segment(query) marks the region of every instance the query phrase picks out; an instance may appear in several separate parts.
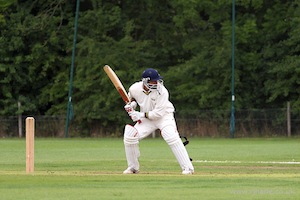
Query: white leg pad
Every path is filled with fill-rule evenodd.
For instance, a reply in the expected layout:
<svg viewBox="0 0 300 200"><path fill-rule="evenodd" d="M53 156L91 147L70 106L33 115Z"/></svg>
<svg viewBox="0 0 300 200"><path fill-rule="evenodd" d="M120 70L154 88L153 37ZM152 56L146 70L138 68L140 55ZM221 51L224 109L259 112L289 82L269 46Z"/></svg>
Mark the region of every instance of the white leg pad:
<svg viewBox="0 0 300 200"><path fill-rule="evenodd" d="M135 170L139 170L139 163L138 159L140 155L139 146L138 147L139 142L138 137L138 132L134 127L130 125L126 125L125 127L124 136L124 143L126 156L128 167L129 168L131 168Z"/></svg>
<svg viewBox="0 0 300 200"><path fill-rule="evenodd" d="M186 149L181 140L175 128L171 126L166 126L168 127L164 127L162 131L162 136L166 142L170 147L178 162L182 170L190 170L194 171L194 168L188 154Z"/></svg>

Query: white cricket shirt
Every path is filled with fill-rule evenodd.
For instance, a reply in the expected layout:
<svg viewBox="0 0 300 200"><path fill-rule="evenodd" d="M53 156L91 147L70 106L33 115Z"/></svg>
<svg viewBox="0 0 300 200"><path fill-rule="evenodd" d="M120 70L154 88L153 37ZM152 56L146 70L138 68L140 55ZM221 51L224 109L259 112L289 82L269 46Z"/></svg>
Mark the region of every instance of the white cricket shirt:
<svg viewBox="0 0 300 200"><path fill-rule="evenodd" d="M141 81L133 84L129 89L129 94L128 92L129 97L135 99L137 103L140 107L140 112L148 112L148 117L150 120L154 120L158 119L167 114L172 113L175 111L173 104L169 101L169 93L167 89L162 85L161 86L160 94L157 90L153 91L150 91L146 92L143 88L143 82Z"/></svg>

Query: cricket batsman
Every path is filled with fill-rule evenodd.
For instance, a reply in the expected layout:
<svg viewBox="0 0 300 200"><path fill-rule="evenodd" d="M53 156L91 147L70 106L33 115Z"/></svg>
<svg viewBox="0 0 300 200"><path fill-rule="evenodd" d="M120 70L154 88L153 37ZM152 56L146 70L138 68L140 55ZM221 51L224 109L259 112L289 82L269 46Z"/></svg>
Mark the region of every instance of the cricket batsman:
<svg viewBox="0 0 300 200"><path fill-rule="evenodd" d="M174 112L175 110L173 105L169 100L169 93L163 84L162 78L156 69L148 68L142 74L142 80L131 85L129 89L128 95L130 99L130 103L126 104L124 108L134 122L138 122L134 126L127 124L124 130L124 143L126 156L128 167L122 174L137 174L140 168L138 159L140 155L139 146L139 141L145 138L158 129L159 129L163 138L171 149L179 164L184 175L189 175L194 173L194 168L186 149L183 144L177 129L177 127L174 116ZM138 104L140 112L136 110Z"/></svg>

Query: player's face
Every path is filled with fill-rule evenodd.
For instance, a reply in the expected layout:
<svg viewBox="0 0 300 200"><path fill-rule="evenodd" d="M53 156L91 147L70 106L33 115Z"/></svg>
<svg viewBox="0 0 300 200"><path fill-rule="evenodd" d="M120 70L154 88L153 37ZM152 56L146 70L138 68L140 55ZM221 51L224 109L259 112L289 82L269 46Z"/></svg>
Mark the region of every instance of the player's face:
<svg viewBox="0 0 300 200"><path fill-rule="evenodd" d="M153 85L157 84L157 81L155 81L151 80L153 81L148 81L149 84L153 84Z"/></svg>
<svg viewBox="0 0 300 200"><path fill-rule="evenodd" d="M150 81L152 80L148 81L148 85L150 89L155 89L156 91L157 87L157 81L152 81L154 80Z"/></svg>
<svg viewBox="0 0 300 200"><path fill-rule="evenodd" d="M146 84L145 82L144 85L144 89L147 91L152 90L156 90L157 88L158 81L151 80L147 80Z"/></svg>

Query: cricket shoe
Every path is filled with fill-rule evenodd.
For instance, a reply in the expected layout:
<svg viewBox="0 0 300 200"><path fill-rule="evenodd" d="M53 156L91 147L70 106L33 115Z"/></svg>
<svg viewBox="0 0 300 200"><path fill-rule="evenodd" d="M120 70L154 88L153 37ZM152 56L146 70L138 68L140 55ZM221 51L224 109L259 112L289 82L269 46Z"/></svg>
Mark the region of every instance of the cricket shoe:
<svg viewBox="0 0 300 200"><path fill-rule="evenodd" d="M193 169L185 168L182 172L183 175L191 175L195 172L194 171Z"/></svg>
<svg viewBox="0 0 300 200"><path fill-rule="evenodd" d="M128 168L122 172L124 173L122 174L138 174L139 172L139 170L136 170L130 167Z"/></svg>

